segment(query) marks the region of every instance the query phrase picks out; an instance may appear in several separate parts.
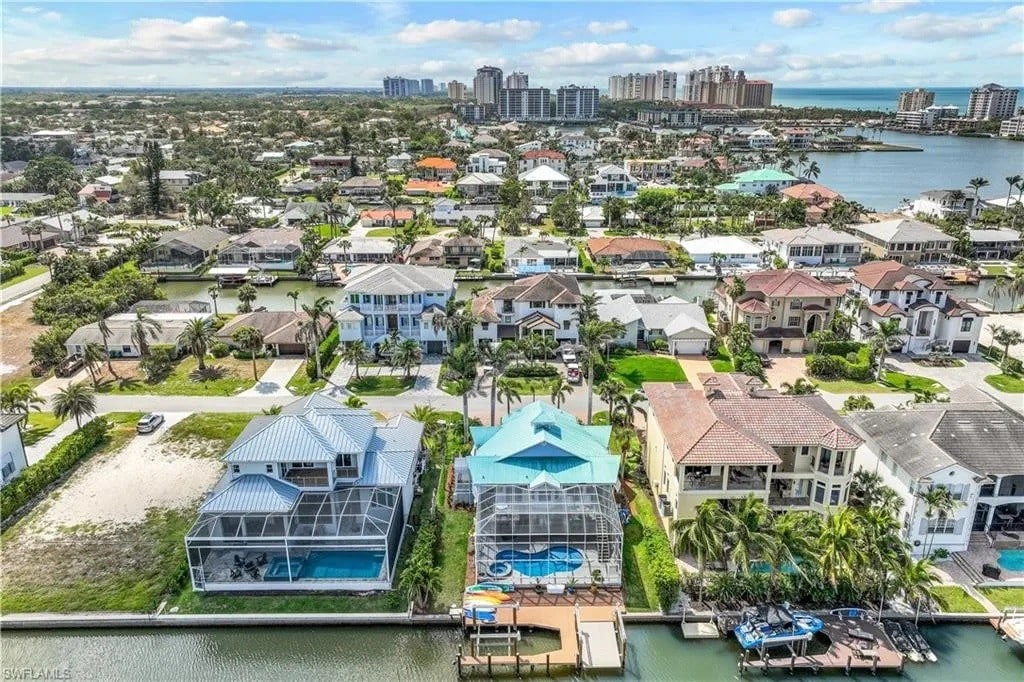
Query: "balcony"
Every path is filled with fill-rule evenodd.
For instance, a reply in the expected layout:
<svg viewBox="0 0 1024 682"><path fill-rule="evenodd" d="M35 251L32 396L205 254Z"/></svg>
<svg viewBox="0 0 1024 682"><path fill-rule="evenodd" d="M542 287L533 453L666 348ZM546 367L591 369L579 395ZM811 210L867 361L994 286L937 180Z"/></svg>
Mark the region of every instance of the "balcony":
<svg viewBox="0 0 1024 682"><path fill-rule="evenodd" d="M683 492L707 490L722 490L723 476L706 476L698 474L687 474L684 481Z"/></svg>
<svg viewBox="0 0 1024 682"><path fill-rule="evenodd" d="M285 471L283 478L287 481L299 487L303 488L328 487L329 483L328 473L326 468L303 468L290 468Z"/></svg>
<svg viewBox="0 0 1024 682"><path fill-rule="evenodd" d="M810 497L806 496L800 497L791 497L783 495L771 494L768 498L768 505L771 507L808 507L810 504Z"/></svg>
<svg viewBox="0 0 1024 682"><path fill-rule="evenodd" d="M765 467L730 467L728 474L727 490L733 491L760 490L765 490L767 487L767 478Z"/></svg>

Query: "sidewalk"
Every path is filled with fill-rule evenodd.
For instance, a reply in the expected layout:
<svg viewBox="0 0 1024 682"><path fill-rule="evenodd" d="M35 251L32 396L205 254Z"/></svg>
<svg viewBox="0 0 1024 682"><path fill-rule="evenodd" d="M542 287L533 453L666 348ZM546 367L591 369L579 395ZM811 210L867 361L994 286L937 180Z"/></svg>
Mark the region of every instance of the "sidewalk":
<svg viewBox="0 0 1024 682"><path fill-rule="evenodd" d="M27 464L31 465L43 459L50 450L55 446L64 438L72 433L76 430L76 425L74 419L69 419L60 424L49 434L41 439L33 445L25 446L25 452Z"/></svg>

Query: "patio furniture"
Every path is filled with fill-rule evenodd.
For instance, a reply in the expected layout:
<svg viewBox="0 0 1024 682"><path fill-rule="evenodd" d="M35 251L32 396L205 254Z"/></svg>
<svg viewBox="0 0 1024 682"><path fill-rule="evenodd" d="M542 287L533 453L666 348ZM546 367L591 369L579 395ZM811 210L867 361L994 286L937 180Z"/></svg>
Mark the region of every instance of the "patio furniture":
<svg viewBox="0 0 1024 682"><path fill-rule="evenodd" d="M984 577L999 580L1001 575L1001 569L995 564L987 563L982 566L981 572Z"/></svg>
<svg viewBox="0 0 1024 682"><path fill-rule="evenodd" d="M259 568L253 567L248 570L249 575L255 580L259 580L260 576Z"/></svg>
<svg viewBox="0 0 1024 682"><path fill-rule="evenodd" d="M244 566L243 566L245 570L250 571L254 568L256 564L251 560L249 560L244 563Z"/></svg>
<svg viewBox="0 0 1024 682"><path fill-rule="evenodd" d="M242 569L237 567L231 569L230 574L230 578L234 580L239 579L242 575Z"/></svg>
<svg viewBox="0 0 1024 682"><path fill-rule="evenodd" d="M234 558L234 566L237 567L242 567L243 565L243 561L241 557L235 553Z"/></svg>
<svg viewBox="0 0 1024 682"><path fill-rule="evenodd" d="M262 566L268 563L266 552L262 552L256 559L256 565Z"/></svg>
<svg viewBox="0 0 1024 682"><path fill-rule="evenodd" d="M867 659L869 660L873 659L878 658L878 654L877 649L873 648L866 648L864 649L857 649L858 656L862 659Z"/></svg>

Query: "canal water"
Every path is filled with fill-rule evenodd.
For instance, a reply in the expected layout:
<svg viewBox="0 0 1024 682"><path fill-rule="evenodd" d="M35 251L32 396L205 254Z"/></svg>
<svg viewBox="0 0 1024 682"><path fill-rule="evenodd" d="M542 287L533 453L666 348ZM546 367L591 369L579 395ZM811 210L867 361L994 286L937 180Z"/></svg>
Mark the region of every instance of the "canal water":
<svg viewBox="0 0 1024 682"><path fill-rule="evenodd" d="M4 631L2 661L4 671L22 669L67 671L71 677L49 679L138 680L318 680L431 682L456 679L453 661L459 635L455 629L379 627L311 628L260 628L237 629L70 631L38 632ZM684 641L677 626L647 625L628 627L627 671L622 675L587 676L595 680L642 680L655 682L716 681L737 679L738 646L731 640ZM937 664L908 664L903 676L890 679L936 682L952 681L995 682L1021 679L1024 674L1024 647L1001 641L990 626L929 626L922 629L940 660ZM746 679L759 679L760 675L748 671ZM850 679L888 679L853 675ZM846 679L840 674L816 676ZM805 679L782 674L779 679Z"/></svg>

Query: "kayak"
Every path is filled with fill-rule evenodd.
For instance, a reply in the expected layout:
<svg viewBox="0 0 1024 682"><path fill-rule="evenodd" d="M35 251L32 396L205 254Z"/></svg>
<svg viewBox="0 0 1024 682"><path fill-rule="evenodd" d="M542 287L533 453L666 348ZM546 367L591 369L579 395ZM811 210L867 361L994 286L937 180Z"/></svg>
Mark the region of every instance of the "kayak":
<svg viewBox="0 0 1024 682"><path fill-rule="evenodd" d="M496 597L492 597L483 595L467 595L464 601L464 605L490 605L490 606L502 604L502 600Z"/></svg>
<svg viewBox="0 0 1024 682"><path fill-rule="evenodd" d="M471 592L467 590L465 595L468 597L481 597L493 599L503 602L511 600L512 597L502 592L490 591L477 591Z"/></svg>
<svg viewBox="0 0 1024 682"><path fill-rule="evenodd" d="M465 591L468 593L477 592L500 592L504 593L513 592L515 588L511 585L500 584L496 583L479 583L467 587Z"/></svg>
<svg viewBox="0 0 1024 682"><path fill-rule="evenodd" d="M464 618L475 620L483 623L495 623L497 619L495 609L491 608L464 608Z"/></svg>

